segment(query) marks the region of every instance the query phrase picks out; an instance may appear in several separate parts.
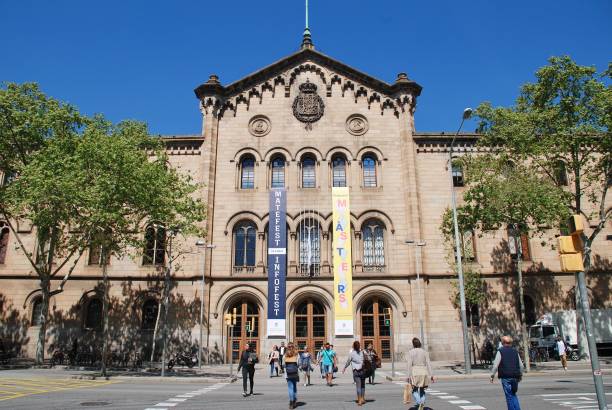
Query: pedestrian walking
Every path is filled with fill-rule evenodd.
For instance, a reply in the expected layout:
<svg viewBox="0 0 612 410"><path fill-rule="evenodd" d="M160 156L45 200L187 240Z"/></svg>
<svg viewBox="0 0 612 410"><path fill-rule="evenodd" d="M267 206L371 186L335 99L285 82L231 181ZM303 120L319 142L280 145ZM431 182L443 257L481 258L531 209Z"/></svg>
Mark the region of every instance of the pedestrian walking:
<svg viewBox="0 0 612 410"><path fill-rule="evenodd" d="M321 379L325 379L326 377L326 375L324 371L323 364L322 355L325 348L324 345L317 351L316 362L318 363L321 376Z"/></svg>
<svg viewBox="0 0 612 410"><path fill-rule="evenodd" d="M322 357L323 369L326 379L326 384L331 387L332 386L333 378L334 368L337 368L337 359L335 351L331 347L330 343L326 341L324 349L321 356Z"/></svg>
<svg viewBox="0 0 612 410"><path fill-rule="evenodd" d="M243 389L243 398L253 394L254 381L255 365L258 361L257 354L254 349L252 349L248 343L245 345L245 349L241 353L238 368L238 373L242 369ZM249 393L247 393L247 378L250 383L250 388Z"/></svg>
<svg viewBox="0 0 612 410"><path fill-rule="evenodd" d="M286 349L285 344L285 342L281 342L281 344L279 348L279 363L280 373L282 374L284 371L284 357Z"/></svg>
<svg viewBox="0 0 612 410"><path fill-rule="evenodd" d="M279 360L279 355L278 346L274 345L271 351L269 352L268 357L268 361L270 368L270 379L274 374L274 370L276 373L277 378L279 374L278 362Z"/></svg>
<svg viewBox="0 0 612 410"><path fill-rule="evenodd" d="M523 365L518 352L512 345L512 338L509 336L503 336L501 340L502 344L502 348L498 350L493 363L490 382L493 383L496 371L501 382L505 396L508 410L520 410L520 404L517 396L518 384L522 378L522 373Z"/></svg>
<svg viewBox="0 0 612 410"><path fill-rule="evenodd" d="M343 375L349 366L351 366L353 374L353 379L356 385L357 403L359 407L366 403L365 398L365 380L373 366L368 355L361 348L359 341L354 341L348 358L342 371Z"/></svg>
<svg viewBox="0 0 612 410"><path fill-rule="evenodd" d="M424 408L426 397L426 389L429 385L429 381L435 382L428 353L422 347L421 341L416 337L412 339L413 348L408 353L408 357L407 361L409 382L412 387L412 394L418 407L418 410L423 410Z"/></svg>
<svg viewBox="0 0 612 410"><path fill-rule="evenodd" d="M308 386L311 384L310 380L311 372L313 369L312 364L313 360L312 355L309 350L308 346L305 346L303 352L299 356L299 369L303 372L304 376L304 387Z"/></svg>
<svg viewBox="0 0 612 410"><path fill-rule="evenodd" d="M372 369L368 378L368 380L369 384L373 385L375 380L375 374L376 368L380 367L380 359L377 353L374 349L372 343L369 343L366 350L363 352L369 357L371 364L372 362Z"/></svg>
<svg viewBox="0 0 612 410"><path fill-rule="evenodd" d="M298 353L293 343L289 342L287 346L284 359L285 361L285 377L287 381L289 400L289 409L295 409L297 405L297 385L299 381L298 359L299 359Z"/></svg>
<svg viewBox="0 0 612 410"><path fill-rule="evenodd" d="M564 370L567 371L567 346L565 342L560 335L557 338L556 345L556 349L558 353L560 360Z"/></svg>

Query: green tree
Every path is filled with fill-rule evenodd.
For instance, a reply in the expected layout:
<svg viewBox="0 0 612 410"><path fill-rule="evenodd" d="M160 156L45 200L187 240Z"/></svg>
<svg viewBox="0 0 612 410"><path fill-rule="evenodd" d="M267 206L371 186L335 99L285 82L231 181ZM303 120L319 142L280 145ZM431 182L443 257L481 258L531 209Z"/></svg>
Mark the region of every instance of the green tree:
<svg viewBox="0 0 612 410"><path fill-rule="evenodd" d="M78 177L74 164L69 160L74 150L73 142L78 138L78 133L85 121L75 108L48 97L34 84L8 84L0 90L0 170L5 177L0 188L0 212L23 253L39 279L41 288L41 318L35 359L39 365L43 361L51 281L63 268L73 271L87 241L87 233L71 234L71 227L80 225L78 209L82 198L81 189L82 179ZM17 224L32 225L35 232L36 243L34 251L26 242L17 228Z"/></svg>
<svg viewBox="0 0 612 410"><path fill-rule="evenodd" d="M580 66L567 56L549 58L549 64L536 72L536 82L523 85L514 106L493 108L489 103L482 103L476 111L480 119L479 131L483 134L477 145L486 149L499 149L518 162L530 173L539 175L569 195L564 195L565 213L582 214L594 228L587 234L582 234L585 275L592 269L592 245L612 215L612 208L606 209L606 199L612 180L612 87L610 83L612 76L612 63L599 75L595 67ZM578 320L579 328L583 321Z"/></svg>
<svg viewBox="0 0 612 410"><path fill-rule="evenodd" d="M467 188L463 196L463 205L458 208L458 221L462 230L471 229L477 230L481 236L484 231L508 228L512 236L510 240L515 246L514 260L516 265L522 332L522 342L525 355L525 365L529 368L528 352L529 348L524 306L521 235L541 236L547 231L548 227L557 225L570 214L564 204L567 194L544 177L530 173L522 163L512 163L503 151L496 154L485 154L463 157L461 161L466 171ZM444 218L443 232L447 235L451 235L451 222L447 212Z"/></svg>
<svg viewBox="0 0 612 410"><path fill-rule="evenodd" d="M143 232L147 225L155 223L163 227L172 236L176 234L203 236L204 232L199 225L205 218L205 206L195 194L199 186L193 183L192 178L169 166L169 160L161 141L150 136L144 123L129 121L114 125L97 116L87 125L77 147L75 158L76 166L88 182L83 187L84 201L81 208L85 225L84 229L90 233L94 246L100 247L104 286L103 309L103 333L102 372L106 374L106 359L109 341L108 332L109 324L107 315L109 286L107 271L109 257L126 257L136 249L141 250L145 247ZM174 256L171 249L165 248L167 265L161 269L166 271L163 290L164 310L167 314L170 270ZM172 244L173 237L165 243Z"/></svg>

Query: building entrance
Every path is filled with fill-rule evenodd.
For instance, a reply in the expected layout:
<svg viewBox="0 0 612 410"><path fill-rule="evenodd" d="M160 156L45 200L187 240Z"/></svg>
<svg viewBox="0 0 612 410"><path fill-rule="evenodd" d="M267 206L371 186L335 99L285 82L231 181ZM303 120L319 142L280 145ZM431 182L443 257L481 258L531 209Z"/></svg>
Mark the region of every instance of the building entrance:
<svg viewBox="0 0 612 410"><path fill-rule="evenodd" d="M392 346L391 326L393 318L393 312L388 303L381 299L374 297L369 299L363 304L360 315L361 329L362 338L361 343L364 349L371 343L383 362L391 360Z"/></svg>
<svg viewBox="0 0 612 410"><path fill-rule="evenodd" d="M326 340L326 316L325 307L318 301L311 299L306 299L296 307L294 321L294 340L297 345L299 350L302 351L306 345L309 347L311 353L315 354L322 346Z"/></svg>
<svg viewBox="0 0 612 410"><path fill-rule="evenodd" d="M254 303L248 300L241 300L229 308L228 313L232 314L236 312L236 324L231 328L228 346L228 357L231 357L233 362L236 363L239 361L240 354L247 342L254 348L259 356L260 350L259 332L260 324L260 316L258 306Z"/></svg>

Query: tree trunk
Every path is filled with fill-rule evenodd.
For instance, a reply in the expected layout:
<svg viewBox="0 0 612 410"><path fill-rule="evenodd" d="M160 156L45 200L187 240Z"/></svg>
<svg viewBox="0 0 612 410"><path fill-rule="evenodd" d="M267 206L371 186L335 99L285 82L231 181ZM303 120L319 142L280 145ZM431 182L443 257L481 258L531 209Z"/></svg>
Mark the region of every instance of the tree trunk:
<svg viewBox="0 0 612 410"><path fill-rule="evenodd" d="M36 364L41 366L44 362L44 351L46 339L46 334L48 314L49 309L50 291L50 280L46 278L40 280L42 297L41 300L41 305L40 322L37 345L36 352Z"/></svg>
<svg viewBox="0 0 612 410"><path fill-rule="evenodd" d="M104 291L103 298L103 307L102 311L103 321L103 331L102 333L103 341L101 363L101 373L105 378L107 375L107 360L106 360L108 351L109 331L108 303L109 293L109 284L107 272L107 257L105 248L103 245L101 255L102 260L103 282Z"/></svg>
<svg viewBox="0 0 612 410"><path fill-rule="evenodd" d="M168 250L168 266L166 272L164 287L164 300L163 304L164 312L164 319L162 325L162 347L161 376L163 377L165 374L166 352L167 348L167 335L168 313L169 298L170 288L170 284L172 269L172 237L170 237L169 245Z"/></svg>
<svg viewBox="0 0 612 410"><path fill-rule="evenodd" d="M152 348L150 358L150 366L148 367L152 367L152 364L154 360L154 355L156 346L156 342L160 321L161 320L162 304L163 296L159 299L158 304L158 309L156 321L152 338ZM162 290L162 295L163 295L163 291Z"/></svg>
<svg viewBox="0 0 612 410"><path fill-rule="evenodd" d="M527 329L524 300L523 278L522 267L522 254L520 234L515 238L515 242L517 251L517 270L519 294L520 312L521 327L523 352L524 352L524 364L527 372L531 371L530 370L529 343L529 337ZM515 232L519 232L515 225Z"/></svg>

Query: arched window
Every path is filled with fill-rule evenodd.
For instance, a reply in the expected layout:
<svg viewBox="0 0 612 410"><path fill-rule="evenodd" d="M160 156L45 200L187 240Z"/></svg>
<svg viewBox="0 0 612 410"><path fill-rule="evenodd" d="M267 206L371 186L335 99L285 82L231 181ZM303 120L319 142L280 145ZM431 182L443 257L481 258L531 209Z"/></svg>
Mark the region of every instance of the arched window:
<svg viewBox="0 0 612 410"><path fill-rule="evenodd" d="M528 295L524 295L524 299L525 317L526 325L531 325L535 324L537 319L536 316L535 306L534 301L532 297Z"/></svg>
<svg viewBox="0 0 612 410"><path fill-rule="evenodd" d="M555 170L554 168L556 183L561 186L567 186L568 184L568 179L565 161L559 160L555 162Z"/></svg>
<svg viewBox="0 0 612 410"><path fill-rule="evenodd" d="M347 187L346 174L346 159L342 155L338 155L333 158L332 163L332 171L333 187Z"/></svg>
<svg viewBox="0 0 612 410"><path fill-rule="evenodd" d="M279 155L272 159L271 168L271 188L281 188L285 186L285 158Z"/></svg>
<svg viewBox="0 0 612 410"><path fill-rule="evenodd" d="M465 262L474 262L476 259L476 253L474 232L471 230L467 230L463 232L461 237L462 241L462 257Z"/></svg>
<svg viewBox="0 0 612 410"><path fill-rule="evenodd" d="M530 261L531 259L529 245L529 239L527 234L523 232L520 232L509 226L507 231L508 237L508 245L510 253L513 259L516 259L519 251L520 250L523 261Z"/></svg>
<svg viewBox="0 0 612 410"><path fill-rule="evenodd" d="M102 300L96 297L89 300L86 310L85 315L84 327L87 329L97 329L101 328L102 318Z"/></svg>
<svg viewBox="0 0 612 410"><path fill-rule="evenodd" d="M376 162L376 158L372 154L368 154L362 158L363 178L364 187L376 187L377 185Z"/></svg>
<svg viewBox="0 0 612 410"><path fill-rule="evenodd" d="M147 226L145 233L145 245L143 257L143 265L162 265L165 261L165 253L166 233L165 228L155 224L151 224Z"/></svg>
<svg viewBox="0 0 612 410"><path fill-rule="evenodd" d="M315 158L309 155L303 157L301 164L302 166L302 188L316 188L316 174L315 169L316 163Z"/></svg>
<svg viewBox="0 0 612 410"><path fill-rule="evenodd" d="M4 264L5 262L8 247L9 243L9 228L7 223L0 221L0 264Z"/></svg>
<svg viewBox="0 0 612 410"><path fill-rule="evenodd" d="M255 158L251 155L246 155L241 159L240 166L240 189L254 189L254 176Z"/></svg>
<svg viewBox="0 0 612 410"><path fill-rule="evenodd" d="M41 297L37 297L32 303L32 305L31 326L40 326L42 323L42 299Z"/></svg>
<svg viewBox="0 0 612 410"><path fill-rule="evenodd" d="M457 163L453 163L452 166L452 170L453 186L456 187L463 187L464 185L464 181L463 168L461 164Z"/></svg>
<svg viewBox="0 0 612 410"><path fill-rule="evenodd" d="M234 240L234 271L242 271L242 268L251 268L255 266L256 238L256 227L254 223L248 221L244 221L236 225L233 232Z"/></svg>
<svg viewBox="0 0 612 410"><path fill-rule="evenodd" d="M299 225L299 241L300 263L300 271L302 275L309 276L318 276L320 273L320 227L318 221L311 218L309 218L302 221Z"/></svg>
<svg viewBox="0 0 612 410"><path fill-rule="evenodd" d="M467 319L467 325L468 327L472 327L472 326L476 327L480 326L480 315L479 308L478 304L472 304L468 306Z"/></svg>
<svg viewBox="0 0 612 410"><path fill-rule="evenodd" d="M142 330L154 330L157 319L159 306L158 302L154 299L148 299L143 303L142 308Z"/></svg>
<svg viewBox="0 0 612 410"><path fill-rule="evenodd" d="M384 233L385 228L382 222L376 219L372 219L365 222L362 228L363 242L363 266L365 271L380 271L384 270L385 264Z"/></svg>

